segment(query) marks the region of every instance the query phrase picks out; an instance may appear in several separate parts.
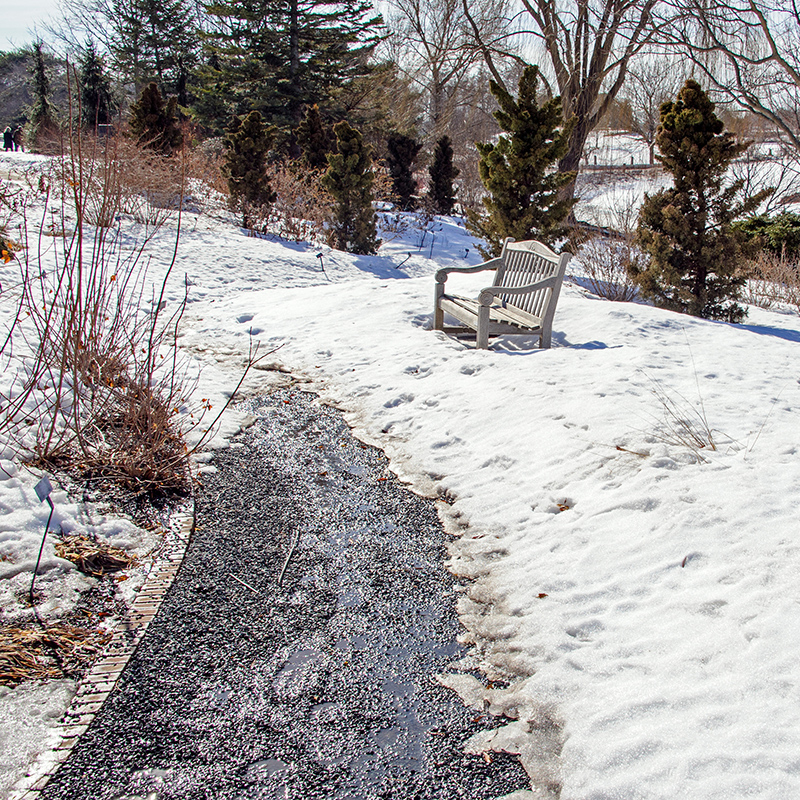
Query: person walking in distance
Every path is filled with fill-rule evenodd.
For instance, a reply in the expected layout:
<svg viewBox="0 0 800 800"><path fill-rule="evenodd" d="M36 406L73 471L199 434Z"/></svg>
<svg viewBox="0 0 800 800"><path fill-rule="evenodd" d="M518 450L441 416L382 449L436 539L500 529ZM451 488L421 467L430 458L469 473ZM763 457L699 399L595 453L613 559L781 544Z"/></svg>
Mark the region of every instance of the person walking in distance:
<svg viewBox="0 0 800 800"><path fill-rule="evenodd" d="M13 136L14 150L24 152L24 132L22 127L20 124L13 132Z"/></svg>
<svg viewBox="0 0 800 800"><path fill-rule="evenodd" d="M4 131L3 135L4 151L13 151L13 137L11 128L8 125Z"/></svg>

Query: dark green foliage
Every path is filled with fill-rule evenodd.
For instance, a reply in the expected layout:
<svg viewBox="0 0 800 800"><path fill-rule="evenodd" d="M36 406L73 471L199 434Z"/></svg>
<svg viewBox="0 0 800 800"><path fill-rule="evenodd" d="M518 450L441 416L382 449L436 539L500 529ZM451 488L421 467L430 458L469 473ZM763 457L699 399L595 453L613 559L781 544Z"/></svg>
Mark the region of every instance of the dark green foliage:
<svg viewBox="0 0 800 800"><path fill-rule="evenodd" d="M752 217L734 223L733 228L740 231L754 244L778 255L796 259L800 253L800 214L789 212L784 212L772 217L765 214Z"/></svg>
<svg viewBox="0 0 800 800"><path fill-rule="evenodd" d="M39 148L46 139L57 134L58 128L54 110L49 99L49 81L45 65L45 59L43 51L43 42L38 41L33 44L34 58L32 74L33 78L33 91L34 101L30 115L30 124L28 140L34 149Z"/></svg>
<svg viewBox="0 0 800 800"><path fill-rule="evenodd" d="M284 129L295 130L301 120L303 107L325 103L357 78L372 72L369 57L380 38L381 17L374 15L370 3L359 0L293 0L287 3L276 0L215 0L205 7L215 23L214 32L207 35L206 48L210 57L202 71L203 91L195 110L200 122L213 131L220 121L212 117L223 107L232 115L258 110L267 121Z"/></svg>
<svg viewBox="0 0 800 800"><path fill-rule="evenodd" d="M538 67L527 64L520 78L517 101L495 82L490 83L491 91L501 108L493 113L502 130L510 135L500 135L498 143L477 143L480 157L479 168L481 179L490 196L483 199L488 215L468 214L468 225L471 230L490 244L489 253L499 255L506 237L522 240L534 238L551 244L564 233L563 223L574 203L574 199L559 199L559 191L576 177L573 173L558 173L553 167L567 152L571 127L562 127L561 98L554 98L539 106L537 102Z"/></svg>
<svg viewBox="0 0 800 800"><path fill-rule="evenodd" d="M165 102L155 82L151 82L142 92L137 102L132 104L130 112L130 127L139 144L143 146L166 155L170 155L181 148L183 141L183 134L178 123L176 97L169 97Z"/></svg>
<svg viewBox="0 0 800 800"><path fill-rule="evenodd" d="M435 212L444 215L451 214L455 201L455 194L453 182L460 172L453 164L453 150L449 136L444 135L438 140L434 149L432 163L429 168L430 182L428 197Z"/></svg>
<svg viewBox="0 0 800 800"><path fill-rule="evenodd" d="M112 0L109 22L113 35L109 44L116 68L132 82L137 94L151 80L155 80L166 94L175 95L179 105L186 106L189 102L187 85L188 77L196 62L199 45L199 33L192 4L184 0Z"/></svg>
<svg viewBox="0 0 800 800"><path fill-rule="evenodd" d="M415 205L413 196L416 189L416 182L413 178L413 163L422 146L421 142L417 142L414 138L398 133L391 133L387 138L387 164L392 182L392 192L400 209L404 211L412 210Z"/></svg>
<svg viewBox="0 0 800 800"><path fill-rule="evenodd" d="M772 190L768 189L753 197L740 199L743 180L725 186L726 174L731 161L746 150L750 143L737 143L732 133L724 131L724 124L714 113L714 105L696 81L688 79L675 101L662 104L656 143L660 153L657 158L672 175L674 186L646 198L639 215L638 242L649 256L649 265L633 270L632 276L646 298L665 308L706 318L740 322L747 313L736 302L746 278L741 268L743 235L732 228L733 220L753 211Z"/></svg>
<svg viewBox="0 0 800 800"><path fill-rule="evenodd" d="M242 223L245 228L252 228L257 215L276 199L270 187L266 171L267 158L274 139L274 130L265 125L259 112L253 111L244 118L234 117L231 121L225 141L227 150L225 158L224 174L227 179L233 207L239 209L242 214Z"/></svg>
<svg viewBox="0 0 800 800"><path fill-rule="evenodd" d="M306 114L295 132L297 144L301 151L302 159L306 165L313 169L326 169L328 165L327 157L336 150L335 137L329 127L323 122L318 105L314 104L307 109Z"/></svg>
<svg viewBox="0 0 800 800"><path fill-rule="evenodd" d="M331 230L333 246L339 249L359 254L375 254L380 244L377 234L375 213L372 206L372 187L374 178L369 149L364 143L361 134L343 121L334 126L338 153L328 156L329 168L322 180L323 187L328 190L335 201Z"/></svg>
<svg viewBox="0 0 800 800"><path fill-rule="evenodd" d="M110 123L115 106L115 102L112 95L110 79L105 70L105 65L102 57L98 54L93 42L89 40L80 65L81 121L83 125L93 128L99 125L106 125Z"/></svg>

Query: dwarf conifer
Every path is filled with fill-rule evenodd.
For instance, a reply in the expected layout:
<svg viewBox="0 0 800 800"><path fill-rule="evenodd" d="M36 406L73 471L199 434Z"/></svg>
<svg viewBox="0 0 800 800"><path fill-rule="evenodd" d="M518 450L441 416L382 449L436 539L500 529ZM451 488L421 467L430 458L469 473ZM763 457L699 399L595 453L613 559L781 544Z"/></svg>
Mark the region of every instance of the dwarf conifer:
<svg viewBox="0 0 800 800"><path fill-rule="evenodd" d="M334 126L338 152L328 157L329 167L322 180L323 186L329 191L335 202L331 224L331 232L335 248L359 254L374 254L381 242L377 238L376 219L372 204L372 188L374 179L369 148L364 143L361 134L343 121Z"/></svg>
<svg viewBox="0 0 800 800"><path fill-rule="evenodd" d="M245 228L251 228L257 214L276 199L271 189L266 171L267 157L274 139L274 130L264 124L259 111L254 111L243 118L235 116L230 123L225 141L227 150L225 158L224 174L227 179L233 207L242 213L242 223Z"/></svg>
<svg viewBox="0 0 800 800"><path fill-rule="evenodd" d="M326 169L328 165L327 157L330 153L335 152L336 147L335 138L330 128L326 126L321 117L318 104L308 107L304 118L299 125L296 131L296 140L302 154L302 159L311 169Z"/></svg>
<svg viewBox="0 0 800 800"><path fill-rule="evenodd" d="M428 197L435 212L444 215L449 215L452 211L455 201L455 193L453 182L460 172L453 164L453 150L450 139L446 134L437 141L433 154L433 160L429 169L430 181Z"/></svg>
<svg viewBox="0 0 800 800"><path fill-rule="evenodd" d="M139 144L143 146L166 155L170 155L182 147L183 135L178 123L176 97L169 97L165 102L155 82L151 82L143 90L138 100L132 104L130 114L130 127Z"/></svg>
<svg viewBox="0 0 800 800"><path fill-rule="evenodd" d="M747 149L751 142L738 143L714 112L714 105L696 81L688 79L675 101L662 104L656 142L660 154L656 157L673 177L673 187L646 197L639 214L638 241L649 256L649 265L631 272L644 296L665 308L706 318L738 322L747 314L736 302L746 278L741 268L743 234L731 226L735 220L753 210L773 190L767 189L749 198L741 196L744 181L739 180L726 185L726 174L731 161Z"/></svg>
<svg viewBox="0 0 800 800"><path fill-rule="evenodd" d="M484 198L485 214L472 213L468 215L468 224L471 230L490 244L489 253L499 256L504 239L509 236L519 240L535 238L550 243L564 233L563 222L574 204L574 199L559 199L559 190L574 179L574 173L559 173L553 168L568 149L570 126L562 126L561 98L554 98L539 106L537 102L538 66L527 65L519 79L517 100L494 81L490 81L490 88L500 107L493 115L506 135L501 135L497 143L478 143L480 177L490 196Z"/></svg>
<svg viewBox="0 0 800 800"><path fill-rule="evenodd" d="M411 137L398 133L391 133L387 138L387 147L388 153L387 164L392 182L392 192L400 209L404 211L412 210L415 204L413 197L416 187L412 169L414 161L421 148L422 144Z"/></svg>

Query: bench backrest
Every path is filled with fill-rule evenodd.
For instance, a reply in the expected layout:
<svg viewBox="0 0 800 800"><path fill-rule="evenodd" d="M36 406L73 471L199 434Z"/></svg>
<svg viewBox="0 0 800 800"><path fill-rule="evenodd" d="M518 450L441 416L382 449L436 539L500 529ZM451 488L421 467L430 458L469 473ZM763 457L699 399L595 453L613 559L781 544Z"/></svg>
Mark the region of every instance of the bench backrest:
<svg viewBox="0 0 800 800"><path fill-rule="evenodd" d="M535 241L514 242L510 239L505 240L501 256L501 266L496 270L493 286L518 287L536 283L549 278L555 278L551 287L520 295L502 293L497 296L504 304L516 308L541 319L545 316L549 305L555 306L560 290L567 259L561 257L542 243Z"/></svg>

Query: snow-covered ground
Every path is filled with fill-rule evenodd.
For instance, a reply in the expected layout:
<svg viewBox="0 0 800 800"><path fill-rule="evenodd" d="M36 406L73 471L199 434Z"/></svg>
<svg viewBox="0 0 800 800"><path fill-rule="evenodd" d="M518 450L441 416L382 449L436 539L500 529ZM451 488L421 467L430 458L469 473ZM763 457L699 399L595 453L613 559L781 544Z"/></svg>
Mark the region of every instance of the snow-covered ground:
<svg viewBox="0 0 800 800"><path fill-rule="evenodd" d="M202 368L200 389L217 405L234 384L252 339L278 351L269 357L310 381L305 385L344 408L357 435L386 449L395 470L419 491L444 498L441 513L453 535L451 568L465 579L459 607L467 640L491 677L509 682L491 692L492 705L517 716L493 743L518 748L533 770L537 765L535 725L545 716L560 725L564 743L558 770L564 800L691 798L697 800L750 797L774 800L800 796L800 625L798 619L800 441L798 364L800 317L754 308L743 326L704 321L640 305L613 303L590 295L575 282L564 287L556 315L552 350L537 350L526 337L504 337L485 352L430 330L434 271L444 265L480 263L474 243L455 219L436 219L424 233L408 217L406 229L386 234L378 257L355 256L323 248L249 237L231 224L201 216L186 217L175 272L188 275L191 286L181 346ZM3 541L22 542L10 557L22 571L26 546L38 546L43 512L32 492L33 478L18 472L5 480ZM716 449L680 445L664 412L670 403L686 418L704 417ZM154 274L171 256L169 229L163 229L152 251ZM484 286L485 276L452 276L449 286L469 294ZM475 682L449 680L469 701L480 692ZM183 287L176 279L167 303L179 301ZM68 519L81 513L59 497Z"/></svg>

